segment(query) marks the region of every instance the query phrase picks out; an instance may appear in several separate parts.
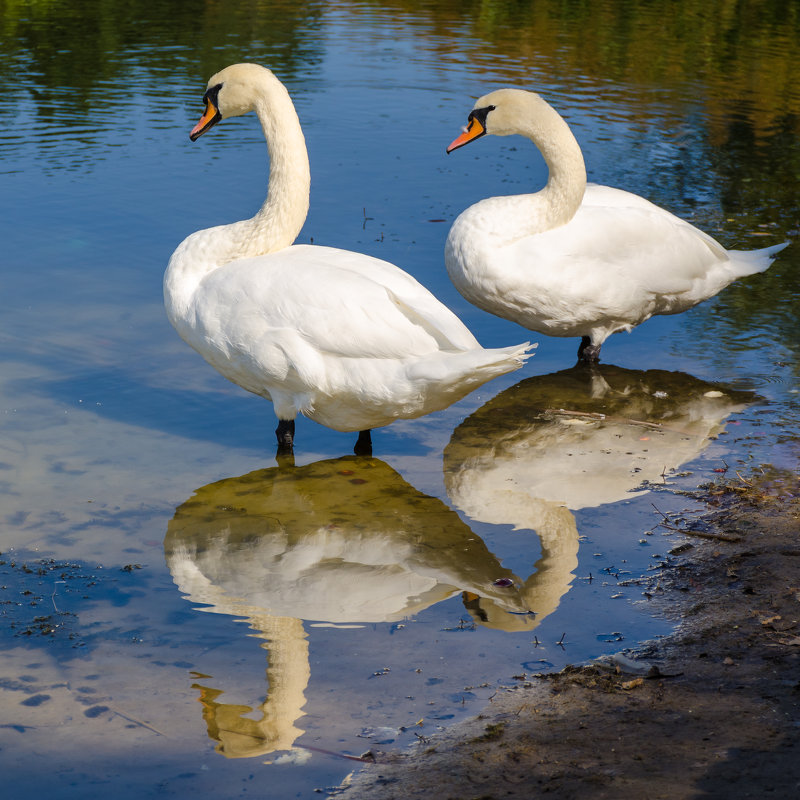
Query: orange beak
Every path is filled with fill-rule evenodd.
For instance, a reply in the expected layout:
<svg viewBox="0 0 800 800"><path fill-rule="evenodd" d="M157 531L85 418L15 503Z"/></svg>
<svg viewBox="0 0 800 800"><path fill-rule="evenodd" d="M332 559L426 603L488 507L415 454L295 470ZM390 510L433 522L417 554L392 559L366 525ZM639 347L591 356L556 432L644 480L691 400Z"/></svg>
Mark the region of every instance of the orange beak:
<svg viewBox="0 0 800 800"><path fill-rule="evenodd" d="M470 118L468 125L458 137L448 146L446 151L448 154L485 134L486 130L475 116Z"/></svg>
<svg viewBox="0 0 800 800"><path fill-rule="evenodd" d="M194 141L216 124L221 118L219 111L211 99L207 98L205 111L201 118L190 133L190 139Z"/></svg>

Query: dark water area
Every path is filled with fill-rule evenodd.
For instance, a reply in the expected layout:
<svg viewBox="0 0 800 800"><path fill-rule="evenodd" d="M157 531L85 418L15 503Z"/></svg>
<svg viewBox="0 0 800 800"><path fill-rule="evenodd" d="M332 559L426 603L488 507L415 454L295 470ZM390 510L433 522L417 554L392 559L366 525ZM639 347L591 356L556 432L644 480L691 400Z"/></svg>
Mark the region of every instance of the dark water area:
<svg viewBox="0 0 800 800"><path fill-rule="evenodd" d="M800 258L795 241L800 217L800 91L795 75L800 47L800 3L474 2L376 3L32 2L0 2L0 202L5 223L0 269L0 562L0 783L7 798L184 797L201 790L224 797L311 797L339 783L369 747L411 747L442 727L479 712L492 693L518 676L612 654L670 629L650 614L640 579L681 541L659 525L665 514L699 509L676 491L769 463L796 469L800 405ZM161 280L171 252L191 231L251 216L266 195L267 153L255 116L226 121L196 143L189 142L209 75L238 60L262 63L284 81L297 107L312 162L311 208L299 240L372 254L402 266L458 314L485 347L538 340L536 355L518 372L493 381L442 412L374 431L374 459L351 457L353 438L300 418L294 466L275 461L272 405L226 382L179 339L164 315ZM486 196L534 191L547 180L543 158L521 137L491 138L446 156L477 96L509 84L539 91L569 121L583 150L590 180L634 191L695 223L729 247L751 249L790 240L772 267L680 316L655 318L606 342L597 375L574 370L576 341L537 336L467 304L447 278L442 253L450 224L464 208Z"/></svg>

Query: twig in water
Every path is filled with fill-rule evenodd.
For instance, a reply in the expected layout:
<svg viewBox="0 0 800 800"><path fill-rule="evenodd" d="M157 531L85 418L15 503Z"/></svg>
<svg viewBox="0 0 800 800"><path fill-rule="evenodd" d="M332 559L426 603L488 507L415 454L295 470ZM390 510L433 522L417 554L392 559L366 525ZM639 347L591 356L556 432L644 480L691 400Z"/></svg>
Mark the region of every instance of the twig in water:
<svg viewBox="0 0 800 800"><path fill-rule="evenodd" d="M165 734L154 727L138 719L112 708L111 711L115 714L139 726L149 730L160 736L167 736Z"/></svg>
<svg viewBox="0 0 800 800"><path fill-rule="evenodd" d="M741 537L729 534L715 533L689 529L675 529L680 533L686 535L691 535L708 539L728 542L737 543L742 541Z"/></svg>
<svg viewBox="0 0 800 800"><path fill-rule="evenodd" d="M651 501L652 508L653 507L658 514L661 515L666 522L669 522L669 517L658 509Z"/></svg>
<svg viewBox="0 0 800 800"><path fill-rule="evenodd" d="M55 600L56 592L57 592L56 585L60 583L66 584L66 581L62 580L58 580L54 582L54 587L53 592L51 596L52 603L54 608L56 612L61 613L56 604Z"/></svg>
<svg viewBox="0 0 800 800"><path fill-rule="evenodd" d="M737 472L735 473L740 480L747 485L751 487L753 487L753 483L749 481L742 476L739 471L735 471Z"/></svg>
<svg viewBox="0 0 800 800"><path fill-rule="evenodd" d="M371 752L360 757L349 755L326 749L308 745L304 745L298 744L297 747L314 752L360 762L374 763L375 759Z"/></svg>

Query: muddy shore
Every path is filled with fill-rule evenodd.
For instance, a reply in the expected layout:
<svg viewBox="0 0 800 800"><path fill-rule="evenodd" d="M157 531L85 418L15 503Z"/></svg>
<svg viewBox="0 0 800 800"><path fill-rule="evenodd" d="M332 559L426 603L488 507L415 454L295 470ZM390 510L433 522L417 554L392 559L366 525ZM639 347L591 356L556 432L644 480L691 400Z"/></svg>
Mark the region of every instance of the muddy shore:
<svg viewBox="0 0 800 800"><path fill-rule="evenodd" d="M709 513L684 525L685 540L648 589L662 614L679 622L675 634L645 645L619 659L568 668L557 674L519 676L518 685L499 691L481 715L420 743L412 753L372 753L376 761L353 774L335 795L340 800L494 800L535 797L652 800L660 798L800 798L800 484L795 474L770 471L704 486L697 495L709 505Z"/></svg>

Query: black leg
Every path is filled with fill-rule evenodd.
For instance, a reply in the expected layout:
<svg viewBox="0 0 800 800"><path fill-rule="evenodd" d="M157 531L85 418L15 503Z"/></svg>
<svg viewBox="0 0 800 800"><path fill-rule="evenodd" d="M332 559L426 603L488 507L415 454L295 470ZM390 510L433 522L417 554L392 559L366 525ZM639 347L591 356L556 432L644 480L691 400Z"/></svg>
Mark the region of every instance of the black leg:
<svg viewBox="0 0 800 800"><path fill-rule="evenodd" d="M361 456L372 456L372 451L371 430L364 430L359 433L357 441L354 448L354 454Z"/></svg>
<svg viewBox="0 0 800 800"><path fill-rule="evenodd" d="M587 363L595 363L599 361L599 357L601 345L592 345L590 336L583 336L577 354L578 360Z"/></svg>
<svg viewBox="0 0 800 800"><path fill-rule="evenodd" d="M278 426L275 432L277 437L278 449L278 455L284 455L293 453L293 445L295 429L295 421L293 420L279 420Z"/></svg>

